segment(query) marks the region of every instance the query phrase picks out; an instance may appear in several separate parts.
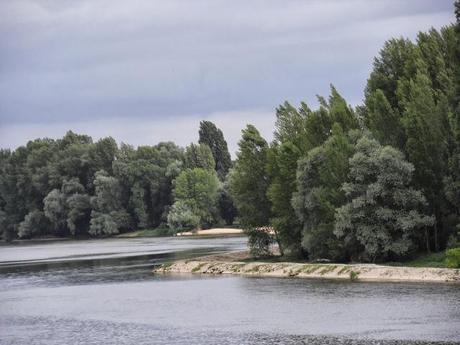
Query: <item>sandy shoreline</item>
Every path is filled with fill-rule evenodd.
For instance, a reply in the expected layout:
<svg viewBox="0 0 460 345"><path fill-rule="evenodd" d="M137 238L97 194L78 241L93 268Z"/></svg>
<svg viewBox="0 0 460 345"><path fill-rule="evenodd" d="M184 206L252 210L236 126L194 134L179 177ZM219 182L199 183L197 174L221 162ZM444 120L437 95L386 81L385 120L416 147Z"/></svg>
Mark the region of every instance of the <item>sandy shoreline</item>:
<svg viewBox="0 0 460 345"><path fill-rule="evenodd" d="M154 274L165 274L169 273L176 274L226 274L267 277L289 277L364 281L391 282L417 282L460 283L460 269L436 268L404 267L385 266L370 264L327 264L280 262L273 263L267 262L249 262L237 261L245 259L245 253L241 252L205 257L192 260L183 260L159 266L153 270Z"/></svg>
<svg viewBox="0 0 460 345"><path fill-rule="evenodd" d="M230 228L215 228L211 229L203 230L198 230L194 232L190 231L185 232L177 233L177 236L202 236L231 235L241 235L244 233L242 229Z"/></svg>

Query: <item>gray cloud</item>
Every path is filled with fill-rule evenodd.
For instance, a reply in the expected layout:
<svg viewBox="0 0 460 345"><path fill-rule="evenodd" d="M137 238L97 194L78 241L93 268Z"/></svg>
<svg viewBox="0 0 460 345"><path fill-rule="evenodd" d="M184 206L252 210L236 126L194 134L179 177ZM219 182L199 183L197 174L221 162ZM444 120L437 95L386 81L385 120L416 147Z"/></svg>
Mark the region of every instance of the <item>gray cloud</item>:
<svg viewBox="0 0 460 345"><path fill-rule="evenodd" d="M139 0L128 1L98 0L65 1L61 0L8 0L0 2L2 17L0 24L0 147L15 147L35 137L61 135L65 128L82 129L95 136L112 135L117 139L137 144L150 143L165 139L163 134L172 128L177 128L170 138L185 143L195 139L199 118L211 118L232 129L223 128L230 142L235 143L241 127L247 122L255 122L264 128L273 123L274 108L285 100L315 102L315 94L328 94L329 83L333 83L352 104L359 103L372 60L386 39L401 35L414 38L417 31L449 24L453 19L452 0L402 0L255 1L175 0L161 1Z"/></svg>

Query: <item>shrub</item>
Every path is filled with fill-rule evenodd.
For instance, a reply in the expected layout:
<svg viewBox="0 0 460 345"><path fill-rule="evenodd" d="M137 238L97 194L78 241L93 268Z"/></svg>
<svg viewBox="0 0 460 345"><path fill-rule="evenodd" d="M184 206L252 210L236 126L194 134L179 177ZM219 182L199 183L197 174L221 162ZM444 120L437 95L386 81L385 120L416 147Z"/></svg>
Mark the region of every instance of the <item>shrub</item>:
<svg viewBox="0 0 460 345"><path fill-rule="evenodd" d="M200 226L200 217L194 213L190 206L186 202L182 201L176 201L172 206L167 217L168 226L172 229L177 230L184 230L195 229Z"/></svg>
<svg viewBox="0 0 460 345"><path fill-rule="evenodd" d="M47 226L49 226L48 222L43 212L35 210L28 213L25 217L24 221L21 222L18 227L18 236L21 238L30 238L42 234L45 230Z"/></svg>
<svg viewBox="0 0 460 345"><path fill-rule="evenodd" d="M359 272L351 271L350 272L350 279L351 281L355 281L358 280L359 274Z"/></svg>
<svg viewBox="0 0 460 345"><path fill-rule="evenodd" d="M254 257L263 257L272 255L271 254L270 246L275 243L275 239L268 228L254 228L246 230L248 237L248 243L250 254Z"/></svg>
<svg viewBox="0 0 460 345"><path fill-rule="evenodd" d="M452 268L460 268L460 247L458 248L453 248L446 251L446 263L447 267Z"/></svg>

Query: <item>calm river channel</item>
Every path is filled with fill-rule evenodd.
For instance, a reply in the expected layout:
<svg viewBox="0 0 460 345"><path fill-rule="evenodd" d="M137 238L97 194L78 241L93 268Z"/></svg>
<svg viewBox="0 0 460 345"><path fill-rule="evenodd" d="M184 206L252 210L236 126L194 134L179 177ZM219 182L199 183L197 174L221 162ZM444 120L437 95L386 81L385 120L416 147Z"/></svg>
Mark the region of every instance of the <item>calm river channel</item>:
<svg viewBox="0 0 460 345"><path fill-rule="evenodd" d="M246 238L242 237L224 238L154 238L34 243L0 247L0 344L71 344L297 344L399 344L460 343L460 286L447 284L367 283L283 278L248 278L236 276L152 275L153 265L177 259L246 248Z"/></svg>

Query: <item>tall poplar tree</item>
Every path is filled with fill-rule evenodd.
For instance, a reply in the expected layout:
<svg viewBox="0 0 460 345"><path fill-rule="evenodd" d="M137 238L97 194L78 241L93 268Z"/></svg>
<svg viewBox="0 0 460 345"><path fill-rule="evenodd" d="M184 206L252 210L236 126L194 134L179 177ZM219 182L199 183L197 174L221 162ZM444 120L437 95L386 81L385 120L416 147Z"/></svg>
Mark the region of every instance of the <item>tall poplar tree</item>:
<svg viewBox="0 0 460 345"><path fill-rule="evenodd" d="M227 143L221 130L215 126L215 124L209 121L200 121L199 138L199 143L207 145L211 150L215 163L215 169L220 180L223 181L232 165L231 158L230 154L228 150Z"/></svg>

